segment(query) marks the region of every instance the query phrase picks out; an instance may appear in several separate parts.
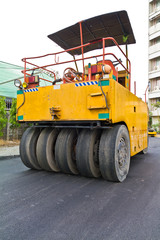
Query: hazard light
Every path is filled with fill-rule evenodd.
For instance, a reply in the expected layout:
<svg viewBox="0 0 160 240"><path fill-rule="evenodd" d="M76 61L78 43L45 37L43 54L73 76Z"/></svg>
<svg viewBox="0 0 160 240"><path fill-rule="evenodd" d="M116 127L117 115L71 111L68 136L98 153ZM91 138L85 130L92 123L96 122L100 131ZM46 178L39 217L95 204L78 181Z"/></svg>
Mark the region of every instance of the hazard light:
<svg viewBox="0 0 160 240"><path fill-rule="evenodd" d="M23 88L27 88L28 84L25 82L23 82Z"/></svg>

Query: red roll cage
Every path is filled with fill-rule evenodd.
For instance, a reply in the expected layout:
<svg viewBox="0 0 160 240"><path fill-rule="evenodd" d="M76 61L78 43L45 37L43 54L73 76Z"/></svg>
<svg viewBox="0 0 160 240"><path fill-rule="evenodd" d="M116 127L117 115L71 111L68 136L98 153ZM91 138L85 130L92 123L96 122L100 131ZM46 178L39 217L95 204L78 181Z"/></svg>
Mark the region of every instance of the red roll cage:
<svg viewBox="0 0 160 240"><path fill-rule="evenodd" d="M114 57L115 60L119 63L129 76L129 91L131 86L131 63L128 57L128 51L127 44L135 43L135 39L133 33L128 16L126 11L119 11L121 12L116 12L99 16L89 19L80 22L72 26L50 35L48 37L55 42L61 47L65 49L65 50L59 52L46 54L41 56L24 58L22 60L24 63L24 71L22 71L24 74L24 81L26 78L26 76L31 76L30 71L34 71L40 69L44 70L54 75L54 79L56 79L56 73L46 68L52 67L58 65L69 63L73 63L77 64L77 62L82 61L83 70L82 75L82 81L85 81L85 71L84 60L85 60L97 57L102 57L103 60L102 63L105 64L105 57L109 55ZM49 57L50 56L54 56L55 60L57 55L59 56L64 53L68 53L73 56L73 60L57 62L45 65L39 66L29 60L31 60ZM117 46L117 47L126 59L126 67L112 52L106 52L106 46ZM102 49L101 53L86 57L85 58L84 53L88 52L95 49ZM120 45L126 45L126 53L121 49ZM39 78L45 81L53 83L51 81L44 78ZM80 55L81 53L81 58L75 58L75 55ZM113 29L112 36L110 36L111 29ZM79 46L75 46L77 42L81 44ZM107 28L108 21L110 26ZM93 28L93 24L97 25ZM78 27L79 29L79 36L78 33ZM69 46L72 48L66 48ZM30 68L27 68L29 64ZM118 41L117 43L116 38Z"/></svg>

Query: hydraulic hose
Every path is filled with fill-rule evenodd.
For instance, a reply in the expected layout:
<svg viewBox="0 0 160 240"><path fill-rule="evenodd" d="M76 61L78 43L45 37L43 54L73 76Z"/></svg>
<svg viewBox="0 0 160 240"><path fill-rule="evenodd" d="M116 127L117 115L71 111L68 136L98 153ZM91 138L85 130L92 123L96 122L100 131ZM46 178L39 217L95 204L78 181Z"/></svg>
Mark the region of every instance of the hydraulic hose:
<svg viewBox="0 0 160 240"><path fill-rule="evenodd" d="M22 89L24 100L23 98L23 102L17 109L16 114L18 114L18 110L23 106L25 102L25 98L24 89L22 87L21 91Z"/></svg>
<svg viewBox="0 0 160 240"><path fill-rule="evenodd" d="M101 90L103 95L104 95L106 106L107 109L109 110L109 109L106 96L103 90L101 83L102 78L100 78L99 81Z"/></svg>

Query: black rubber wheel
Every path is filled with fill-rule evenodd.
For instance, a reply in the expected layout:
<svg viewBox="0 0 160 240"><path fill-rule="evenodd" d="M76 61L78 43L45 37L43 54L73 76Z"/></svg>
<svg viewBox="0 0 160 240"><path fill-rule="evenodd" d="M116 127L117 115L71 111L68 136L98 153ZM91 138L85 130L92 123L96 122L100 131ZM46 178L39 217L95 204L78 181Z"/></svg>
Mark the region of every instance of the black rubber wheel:
<svg viewBox="0 0 160 240"><path fill-rule="evenodd" d="M76 157L77 167L81 175L88 177L93 177L97 178L100 177L101 174L99 168L99 158L98 154L99 148L99 144L101 131L99 130L93 130L85 129L81 131L79 135L76 147Z"/></svg>
<svg viewBox="0 0 160 240"><path fill-rule="evenodd" d="M20 153L21 159L24 164L25 165L29 168L40 170L41 170L41 168L37 160L36 153L36 146L38 137L40 133L40 129L39 128L31 127L26 130L23 135L20 144Z"/></svg>
<svg viewBox="0 0 160 240"><path fill-rule="evenodd" d="M20 142L20 146L19 148L20 152L20 156L23 163L26 167L33 169L35 169L34 167L30 162L28 158L28 156L26 150L26 145L27 139L29 136L31 129L32 128L28 128L23 134Z"/></svg>
<svg viewBox="0 0 160 240"><path fill-rule="evenodd" d="M146 154L148 151L148 147L144 149L139 153L143 154Z"/></svg>
<svg viewBox="0 0 160 240"><path fill-rule="evenodd" d="M55 144L59 131L56 129L50 128L47 128L43 129L39 136L37 143L36 153L37 155L38 162L40 166L43 170L59 172L59 168L55 160Z"/></svg>
<svg viewBox="0 0 160 240"><path fill-rule="evenodd" d="M149 141L149 137L148 135L147 142L147 146L148 144L147 148L143 149L140 153L141 154L146 154L148 151Z"/></svg>
<svg viewBox="0 0 160 240"><path fill-rule="evenodd" d="M103 130L103 132L101 136L99 150L99 158L100 170L103 177L105 179L109 181L121 182L124 181L129 171L130 161L130 143L129 134L127 129L125 125L117 125L112 128L105 130Z"/></svg>
<svg viewBox="0 0 160 240"><path fill-rule="evenodd" d="M76 165L75 152L75 148L77 140L77 133L76 129L62 129L57 138L57 139L55 147L55 158L57 163L59 167L62 172L67 173L78 174L78 171Z"/></svg>

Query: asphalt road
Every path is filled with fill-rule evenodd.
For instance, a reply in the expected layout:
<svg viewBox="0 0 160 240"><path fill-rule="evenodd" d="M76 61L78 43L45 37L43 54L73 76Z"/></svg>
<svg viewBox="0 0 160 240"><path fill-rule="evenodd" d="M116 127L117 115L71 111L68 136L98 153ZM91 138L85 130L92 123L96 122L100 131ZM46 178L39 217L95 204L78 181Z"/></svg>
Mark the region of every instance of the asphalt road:
<svg viewBox="0 0 160 240"><path fill-rule="evenodd" d="M160 138L150 138L149 152L145 155L138 155L132 158L130 172L128 178L122 183L115 183L107 182L102 179L89 179L79 176L74 176L62 174L54 174L49 172L29 170L21 163L20 158L0 161L0 240L83 240L152 240L160 240Z"/></svg>

